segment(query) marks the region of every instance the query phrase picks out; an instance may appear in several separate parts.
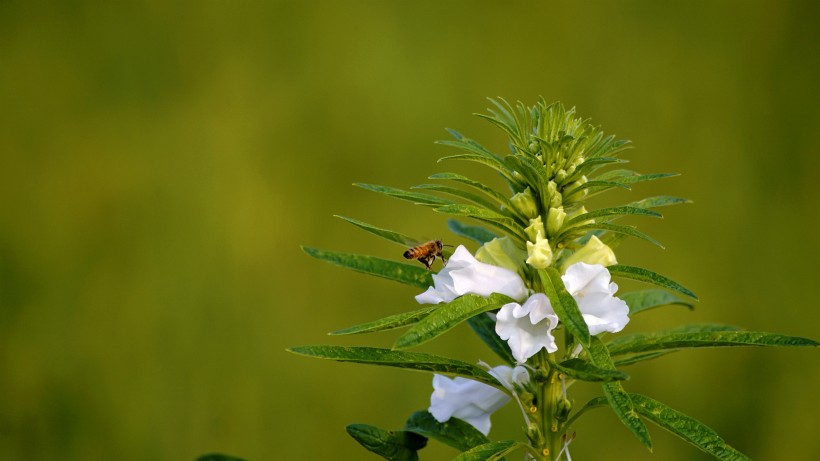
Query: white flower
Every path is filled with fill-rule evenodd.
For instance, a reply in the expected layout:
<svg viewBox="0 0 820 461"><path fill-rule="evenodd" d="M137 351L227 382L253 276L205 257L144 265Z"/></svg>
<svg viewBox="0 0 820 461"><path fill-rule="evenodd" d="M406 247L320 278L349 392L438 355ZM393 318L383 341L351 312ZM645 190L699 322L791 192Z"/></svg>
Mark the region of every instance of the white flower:
<svg viewBox="0 0 820 461"><path fill-rule="evenodd" d="M621 331L629 321L629 306L622 300L613 296L618 289L617 284L611 282L611 275L605 267L599 264L589 264L578 262L568 267L562 279L567 290L576 301L591 335L607 332L615 333Z"/></svg>
<svg viewBox="0 0 820 461"><path fill-rule="evenodd" d="M512 399L507 394L492 386L462 377L450 378L436 374L433 378L433 384L434 390L431 396L431 403L428 410L438 422L443 423L454 417L467 421L486 436L491 428L490 415ZM504 365L492 368L489 372L506 386L512 382L513 369Z"/></svg>
<svg viewBox="0 0 820 461"><path fill-rule="evenodd" d="M427 291L415 297L418 302L424 304L436 304L444 302L449 302L460 296L467 294L474 294L486 297L493 293L500 293L517 300L524 299L527 294L527 289L522 279L513 271L492 265L479 262L463 246L459 246L448 261L447 265L437 274L433 274L434 287L430 287Z"/></svg>
<svg viewBox="0 0 820 461"><path fill-rule="evenodd" d="M523 363L543 348L552 353L558 349L551 331L556 328L559 320L552 307L546 295L542 293L536 293L529 297L524 304L510 303L502 306L497 315L496 322L496 332L500 338L507 341L514 357L518 363Z"/></svg>

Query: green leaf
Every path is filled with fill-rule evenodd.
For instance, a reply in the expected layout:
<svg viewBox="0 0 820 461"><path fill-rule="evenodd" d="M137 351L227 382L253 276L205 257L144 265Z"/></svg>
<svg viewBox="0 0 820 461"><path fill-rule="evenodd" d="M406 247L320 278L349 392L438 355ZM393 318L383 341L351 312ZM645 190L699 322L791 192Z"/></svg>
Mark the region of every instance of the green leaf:
<svg viewBox="0 0 820 461"><path fill-rule="evenodd" d="M426 288L433 285L431 272L420 266L415 266L384 259L372 256L343 253L303 246L302 250L309 255L324 261L360 272L388 279L419 288Z"/></svg>
<svg viewBox="0 0 820 461"><path fill-rule="evenodd" d="M564 223L564 226L569 227L577 223L581 223L590 219L594 219L602 217L622 216L631 215L639 215L657 217L663 217L660 213L643 208L626 205L616 207L600 209L581 214L572 218Z"/></svg>
<svg viewBox="0 0 820 461"><path fill-rule="evenodd" d="M690 310L694 310L694 305L685 301L671 293L663 290L655 289L650 289L641 291L624 293L618 295L619 298L626 302L630 310L630 316L646 310L668 305L680 305L686 307Z"/></svg>
<svg viewBox="0 0 820 461"><path fill-rule="evenodd" d="M360 324L347 328L331 332L330 335L343 335L367 333L393 329L417 323L439 307L437 304L433 306L427 306L417 310L401 313L370 322Z"/></svg>
<svg viewBox="0 0 820 461"><path fill-rule="evenodd" d="M448 376L461 376L493 386L505 392L508 392L498 381L482 368L465 362L435 355L422 353L395 351L388 349L365 347L347 347L328 345L315 345L313 346L298 346L288 349L289 352L310 357L347 362L387 366L441 374Z"/></svg>
<svg viewBox="0 0 820 461"><path fill-rule="evenodd" d="M418 243L420 241L396 232L380 228L358 220L340 215L334 215L334 216L344 220L368 232L404 246L412 246Z"/></svg>
<svg viewBox="0 0 820 461"><path fill-rule="evenodd" d="M482 191L500 203L512 209L511 205L508 198L499 192L479 182L458 174L452 173L437 173L428 177L431 179L450 180L465 184Z"/></svg>
<svg viewBox="0 0 820 461"><path fill-rule="evenodd" d="M354 183L355 186L368 190L384 194L393 197L412 202L418 204L434 206L440 206L444 205L455 204L455 202L439 197L427 194L412 192L387 186L374 185L361 183Z"/></svg>
<svg viewBox="0 0 820 461"><path fill-rule="evenodd" d="M629 190L631 188L627 185L623 184L619 182L596 180L591 180L570 190L563 193L563 197L569 197L585 189L590 188L600 188L600 190L604 190L612 188L621 188Z"/></svg>
<svg viewBox="0 0 820 461"><path fill-rule="evenodd" d="M662 244L653 238L631 226L619 225L606 222L599 222L588 224L569 228L561 232L556 238L559 243L570 239L573 235L585 233L590 230L605 230L611 232L623 234L639 238L647 241L661 248L665 248Z"/></svg>
<svg viewBox="0 0 820 461"><path fill-rule="evenodd" d="M417 451L425 447L427 443L427 438L414 432L404 431L386 431L371 425L361 424L351 424L346 427L346 432L366 449L390 461L419 461Z"/></svg>
<svg viewBox="0 0 820 461"><path fill-rule="evenodd" d="M436 144L450 146L459 148L469 152L495 159L502 161L501 157L486 148L474 140L466 137L457 131L452 129L447 128L448 133L456 139L456 141L451 141L447 140L437 141Z"/></svg>
<svg viewBox="0 0 820 461"><path fill-rule="evenodd" d="M464 160L479 163L490 167L498 172L509 181L518 182L513 176L506 165L497 159L481 155L465 154L459 154L439 158L438 163L447 160Z"/></svg>
<svg viewBox="0 0 820 461"><path fill-rule="evenodd" d="M572 425L578 418L589 410L609 405L608 399L604 396L599 396L601 397L596 397L587 402L585 405L569 418L563 427L566 428L570 428Z"/></svg>
<svg viewBox="0 0 820 461"><path fill-rule="evenodd" d="M549 299L552 306L559 318L567 328L569 332L578 339L581 344L589 345L590 341L590 335L589 330L573 297L566 289L558 271L554 267L549 267L545 269L539 269L538 271L545 293Z"/></svg>
<svg viewBox="0 0 820 461"><path fill-rule="evenodd" d="M555 368L565 375L579 380L595 382L606 382L630 379L626 373L617 370L600 368L584 360L577 358L573 358L560 363L552 364Z"/></svg>
<svg viewBox="0 0 820 461"><path fill-rule="evenodd" d="M213 454L208 454L198 457L196 461L245 461L241 458L232 456L218 453L211 453Z"/></svg>
<svg viewBox="0 0 820 461"><path fill-rule="evenodd" d="M522 444L513 440L502 441L486 443L473 448L469 451L463 452L453 459L453 461L495 461L499 460L509 453L519 448Z"/></svg>
<svg viewBox="0 0 820 461"><path fill-rule="evenodd" d="M629 396L624 390L620 382L613 382L603 383L603 387L604 393L611 407L619 419L636 437L645 446L651 451L652 445L648 430L643 422L638 416L633 404ZM592 337L591 343L588 351L593 362L599 367L606 369L615 370L614 365L607 349L597 337Z"/></svg>
<svg viewBox="0 0 820 461"><path fill-rule="evenodd" d="M515 301L503 294L493 293L487 298L472 294L463 295L444 305L439 305L440 307L419 322L409 330L398 338L394 344L394 349L405 349L416 346L429 341L451 329L457 325L476 315L499 308L504 304Z"/></svg>
<svg viewBox="0 0 820 461"><path fill-rule="evenodd" d="M575 169L575 174L581 174L589 176L589 174L606 165L616 163L628 163L627 160L611 157L591 157L593 158L588 158Z"/></svg>
<svg viewBox="0 0 820 461"><path fill-rule="evenodd" d="M611 342L608 347L612 355L619 355L631 353L657 351L687 348L718 347L756 346L789 346L793 347L808 346L816 347L820 345L817 341L806 338L761 332L735 331L704 331L700 332L634 334L619 338Z"/></svg>
<svg viewBox="0 0 820 461"><path fill-rule="evenodd" d="M492 350L507 363L513 365L515 361L508 343L499 337L495 330L495 321L487 314L473 316L467 322L479 338Z"/></svg>
<svg viewBox="0 0 820 461"><path fill-rule="evenodd" d="M527 240L523 230L514 220L497 212L484 208L476 206L459 204L454 204L434 208L437 212L473 218L489 224L498 228L521 239Z"/></svg>
<svg viewBox="0 0 820 461"><path fill-rule="evenodd" d="M664 276L644 268L624 265L614 265L607 268L612 275L650 283L663 288L671 289L687 296L698 301L698 297L690 290L678 283Z"/></svg>
<svg viewBox="0 0 820 461"><path fill-rule="evenodd" d="M499 205L496 203L486 199L482 196L460 189L440 184L422 184L410 187L413 189L418 189L429 190L446 193L458 197L462 198L494 211L499 210Z"/></svg>
<svg viewBox="0 0 820 461"><path fill-rule="evenodd" d="M462 223L453 219L448 219L448 227L453 233L470 239L475 241L481 245L492 240L498 236L482 227Z"/></svg>
<svg viewBox="0 0 820 461"><path fill-rule="evenodd" d="M407 421L404 430L413 432L438 441L445 444L453 447L461 451L465 451L477 446L490 442L486 436L470 424L460 419L453 417L443 424L439 422L427 411L424 410L413 413Z"/></svg>
<svg viewBox="0 0 820 461"><path fill-rule="evenodd" d="M652 422L674 434L705 452L710 454L721 460L728 461L751 461L751 459L730 446L712 429L698 421L655 400L639 394L629 394L635 406L637 411Z"/></svg>
<svg viewBox="0 0 820 461"><path fill-rule="evenodd" d="M671 196L654 196L630 203L629 205L641 208L653 208L693 202L691 200L683 198Z"/></svg>
<svg viewBox="0 0 820 461"><path fill-rule="evenodd" d="M654 173L652 174L640 174L632 176L629 176L618 179L617 183L618 182L622 184L633 184L641 182L645 182L660 179L679 176L679 173Z"/></svg>
<svg viewBox="0 0 820 461"><path fill-rule="evenodd" d="M665 351L663 352L655 352L643 354L639 354L620 359L614 360L614 365L617 367L625 366L637 363L643 361L654 359L668 354L673 351Z"/></svg>

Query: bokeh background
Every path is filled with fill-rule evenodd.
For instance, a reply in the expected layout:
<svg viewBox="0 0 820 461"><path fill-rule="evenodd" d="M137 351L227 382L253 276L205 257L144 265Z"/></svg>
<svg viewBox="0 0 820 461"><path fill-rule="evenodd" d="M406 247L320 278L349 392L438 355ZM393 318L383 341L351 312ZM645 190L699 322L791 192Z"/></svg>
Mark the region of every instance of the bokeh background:
<svg viewBox="0 0 820 461"><path fill-rule="evenodd" d="M665 209L666 219L635 222L667 245L665 252L641 241L620 246L620 262L648 267L689 285L703 300L693 313L676 307L637 317L627 329L634 332L692 322L715 322L817 338L820 200L820 55L817 1L419 1L127 2L3 0L0 9L0 460L189 460L215 450L253 459L375 459L345 434L344 425L357 421L397 429L411 412L428 406L430 376L392 369L323 362L287 354L288 345L325 343L388 346L396 334L328 339L328 331L414 308L413 289L328 266L301 253L299 244L399 258L403 249L372 237L331 216L339 213L416 236L462 243L447 233L444 216L350 186L354 181L409 187L434 172L455 170L482 177L480 166L434 163L450 151L434 144L452 126L499 152L505 148L502 133L471 114L485 111L488 95L534 103L539 95L563 102L636 146L626 154L640 172L681 172L680 177L615 193L611 200L623 202L659 193L690 197L695 204ZM702 420L755 459L820 459L820 364L817 350L735 349L686 352L631 367L628 390L646 393ZM604 408L582 421L573 450L574 459L703 460L711 458L653 426L655 456L642 447ZM474 361L493 357L464 327L421 349ZM494 415L493 438L516 437L520 427L514 406ZM422 459L451 459L453 450L431 443ZM579 405L597 389L579 388Z"/></svg>

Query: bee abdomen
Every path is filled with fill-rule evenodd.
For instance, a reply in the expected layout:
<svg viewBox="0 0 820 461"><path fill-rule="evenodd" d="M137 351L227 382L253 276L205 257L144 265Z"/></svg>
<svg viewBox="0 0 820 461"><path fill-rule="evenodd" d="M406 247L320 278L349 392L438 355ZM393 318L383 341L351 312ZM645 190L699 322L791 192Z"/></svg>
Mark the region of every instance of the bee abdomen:
<svg viewBox="0 0 820 461"><path fill-rule="evenodd" d="M413 249L408 249L408 250L404 252L403 256L407 259L414 259L415 255L414 247Z"/></svg>

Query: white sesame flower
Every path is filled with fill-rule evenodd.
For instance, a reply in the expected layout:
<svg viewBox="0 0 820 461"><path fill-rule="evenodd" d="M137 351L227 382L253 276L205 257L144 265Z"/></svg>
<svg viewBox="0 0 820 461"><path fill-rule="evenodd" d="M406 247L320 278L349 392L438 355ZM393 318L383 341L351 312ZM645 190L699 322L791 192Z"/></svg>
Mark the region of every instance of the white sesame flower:
<svg viewBox="0 0 820 461"><path fill-rule="evenodd" d="M508 342L513 356L518 363L523 363L542 349L546 349L550 354L558 349L552 332L556 327L559 320L552 307L546 295L542 293L536 293L529 297L523 305L516 303L510 303L502 306L497 315L496 322L496 332L500 338Z"/></svg>
<svg viewBox="0 0 820 461"><path fill-rule="evenodd" d="M431 403L428 410L438 422L443 423L454 417L468 422L485 435L488 434L491 426L490 415L511 400L510 396L495 387L469 379L461 377L451 378L436 374L433 378L433 384L434 390L431 396ZM493 368L489 372L505 385L512 383L513 369L504 365Z"/></svg>
<svg viewBox="0 0 820 461"><path fill-rule="evenodd" d="M591 335L607 332L615 333L621 331L629 321L629 307L624 301L614 296L618 288L617 284L611 282L611 275L605 267L599 264L589 264L578 262L568 267L562 279L567 290L576 301Z"/></svg>
<svg viewBox="0 0 820 461"><path fill-rule="evenodd" d="M514 272L505 268L479 262L463 246L459 246L448 261L447 265L437 274L433 274L434 287L429 287L427 291L415 297L418 302L424 304L436 304L444 302L449 302L460 296L467 294L474 294L486 297L494 293L500 293L517 300L524 299L528 292L522 279Z"/></svg>

